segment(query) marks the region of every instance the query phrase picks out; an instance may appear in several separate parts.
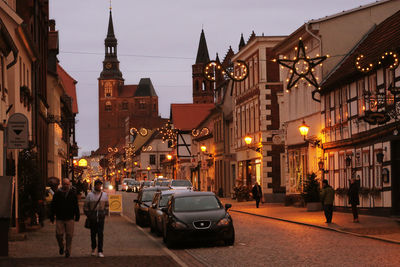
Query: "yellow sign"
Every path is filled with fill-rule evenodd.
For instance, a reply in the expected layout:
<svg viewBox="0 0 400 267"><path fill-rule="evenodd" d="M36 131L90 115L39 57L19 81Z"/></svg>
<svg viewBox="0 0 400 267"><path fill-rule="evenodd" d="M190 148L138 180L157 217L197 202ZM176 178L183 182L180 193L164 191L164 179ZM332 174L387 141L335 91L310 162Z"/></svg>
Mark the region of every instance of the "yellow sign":
<svg viewBox="0 0 400 267"><path fill-rule="evenodd" d="M111 194L113 195L109 195L109 212L117 212L122 213L122 195L118 194Z"/></svg>
<svg viewBox="0 0 400 267"><path fill-rule="evenodd" d="M78 161L78 166L83 167L87 167L87 160L83 158Z"/></svg>

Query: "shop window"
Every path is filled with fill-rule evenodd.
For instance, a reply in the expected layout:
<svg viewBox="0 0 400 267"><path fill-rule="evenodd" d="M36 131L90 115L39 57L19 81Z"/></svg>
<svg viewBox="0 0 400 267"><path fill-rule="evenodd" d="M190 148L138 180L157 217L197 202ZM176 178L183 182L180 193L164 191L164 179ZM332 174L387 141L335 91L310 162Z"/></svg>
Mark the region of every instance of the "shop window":
<svg viewBox="0 0 400 267"><path fill-rule="evenodd" d="M156 155L152 154L151 154L149 159L150 165L155 165L156 163Z"/></svg>

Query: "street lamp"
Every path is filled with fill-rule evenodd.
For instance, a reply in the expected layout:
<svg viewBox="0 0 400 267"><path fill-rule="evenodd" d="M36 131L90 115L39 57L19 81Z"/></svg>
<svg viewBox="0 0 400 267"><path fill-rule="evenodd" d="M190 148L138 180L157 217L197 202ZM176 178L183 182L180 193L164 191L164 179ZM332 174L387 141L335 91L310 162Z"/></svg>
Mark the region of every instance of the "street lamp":
<svg viewBox="0 0 400 267"><path fill-rule="evenodd" d="M251 145L253 138L248 135L244 137L244 140L248 148L260 153L261 151L261 147L256 147L258 146Z"/></svg>
<svg viewBox="0 0 400 267"><path fill-rule="evenodd" d="M307 138L307 135L309 131L310 128L305 122L303 118L302 124L299 127L300 134L303 136L304 140L305 141L310 143L314 145L314 146L321 147L321 140L317 139L316 138L312 139Z"/></svg>
<svg viewBox="0 0 400 267"><path fill-rule="evenodd" d="M299 127L300 134L304 137L304 140L306 140L306 137L308 133L310 127L305 123L304 118L303 121L301 125Z"/></svg>
<svg viewBox="0 0 400 267"><path fill-rule="evenodd" d="M151 167L149 166L147 167L148 175L148 179L150 179L150 173Z"/></svg>
<svg viewBox="0 0 400 267"><path fill-rule="evenodd" d="M200 148L202 152L205 152L207 148L206 147L205 145L202 145Z"/></svg>
<svg viewBox="0 0 400 267"><path fill-rule="evenodd" d="M170 160L172 159L172 155L171 154L167 154L167 159Z"/></svg>

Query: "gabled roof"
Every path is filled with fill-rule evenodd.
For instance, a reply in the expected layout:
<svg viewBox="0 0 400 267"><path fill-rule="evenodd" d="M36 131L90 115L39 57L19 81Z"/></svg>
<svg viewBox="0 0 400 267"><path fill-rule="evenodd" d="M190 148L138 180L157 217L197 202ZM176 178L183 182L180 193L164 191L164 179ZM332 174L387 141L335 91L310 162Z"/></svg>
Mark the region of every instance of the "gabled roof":
<svg viewBox="0 0 400 267"><path fill-rule="evenodd" d="M171 104L171 119L174 127L180 130L186 131L190 131L198 126L200 122L202 122L208 115L215 106L214 104Z"/></svg>
<svg viewBox="0 0 400 267"><path fill-rule="evenodd" d="M151 78L142 78L139 83L135 92L134 96L157 96L156 92L150 79Z"/></svg>
<svg viewBox="0 0 400 267"><path fill-rule="evenodd" d="M328 90L333 87L338 87L342 83L347 83L348 81L356 79L364 74L357 70L355 63L358 56L363 55L364 57L361 63L362 64L372 63L376 67L379 60L385 53L390 51L400 53L400 11L399 11L388 18L377 26L372 27L371 29L359 42L341 62L329 73L321 85L322 90Z"/></svg>
<svg viewBox="0 0 400 267"><path fill-rule="evenodd" d="M132 97L134 96L137 89L138 85L124 85L121 89L120 95L118 96L123 97Z"/></svg>
<svg viewBox="0 0 400 267"><path fill-rule="evenodd" d="M78 108L76 90L76 86L77 81L70 76L60 65L61 64L57 64L57 73L62 82L65 91L68 96L71 97L72 101L72 112L75 114L79 113L78 112Z"/></svg>
<svg viewBox="0 0 400 267"><path fill-rule="evenodd" d="M197 55L195 64L202 63L206 63L210 61L209 56L207 45L205 37L204 30L202 30L199 43Z"/></svg>

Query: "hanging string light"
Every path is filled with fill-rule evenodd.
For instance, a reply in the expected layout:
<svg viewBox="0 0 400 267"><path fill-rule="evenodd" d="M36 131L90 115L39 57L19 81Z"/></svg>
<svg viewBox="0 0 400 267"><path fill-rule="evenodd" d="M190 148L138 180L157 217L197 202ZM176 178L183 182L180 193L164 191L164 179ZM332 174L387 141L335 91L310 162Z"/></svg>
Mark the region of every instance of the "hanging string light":
<svg viewBox="0 0 400 267"><path fill-rule="evenodd" d="M236 61L230 64L228 67L224 68L220 62L213 60L214 61L210 61L204 66L203 73L204 77L208 80L214 82L216 81L216 73L218 72L222 73L225 77L226 79L230 79L234 81L241 81L245 80L248 76L248 67L245 61L239 60Z"/></svg>
<svg viewBox="0 0 400 267"><path fill-rule="evenodd" d="M178 130L173 128L171 123L168 119L168 122L162 127L157 129L161 136L163 142L168 141L172 141L173 147L176 143L176 142Z"/></svg>

